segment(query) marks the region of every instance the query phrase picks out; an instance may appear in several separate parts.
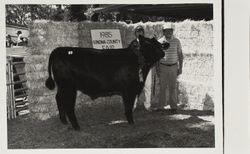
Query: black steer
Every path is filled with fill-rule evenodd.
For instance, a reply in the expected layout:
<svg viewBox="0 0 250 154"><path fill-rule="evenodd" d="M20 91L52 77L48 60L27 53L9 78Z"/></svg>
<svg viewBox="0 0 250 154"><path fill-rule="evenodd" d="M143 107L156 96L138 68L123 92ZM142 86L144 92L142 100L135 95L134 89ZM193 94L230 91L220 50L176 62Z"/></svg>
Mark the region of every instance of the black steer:
<svg viewBox="0 0 250 154"><path fill-rule="evenodd" d="M59 112L61 123L67 124L66 115L75 130L80 130L74 111L77 89L94 99L101 96L109 96L117 94L122 96L125 109L125 114L129 124L134 124L132 113L135 97L142 91L146 77L151 66L165 56L162 50L162 45L154 38L150 39L142 36L139 39L140 43L139 47L131 43L128 48L120 49L110 49L102 50L90 48L66 47L59 47L53 50L50 56L48 68L49 77L46 81L46 87L51 90L55 88L55 81L58 87L57 89L56 100ZM143 56L144 62L143 66L139 65L140 56L138 56L138 52ZM142 69L143 81L140 81L139 76L139 69ZM52 78L52 72L53 76L54 80Z"/></svg>

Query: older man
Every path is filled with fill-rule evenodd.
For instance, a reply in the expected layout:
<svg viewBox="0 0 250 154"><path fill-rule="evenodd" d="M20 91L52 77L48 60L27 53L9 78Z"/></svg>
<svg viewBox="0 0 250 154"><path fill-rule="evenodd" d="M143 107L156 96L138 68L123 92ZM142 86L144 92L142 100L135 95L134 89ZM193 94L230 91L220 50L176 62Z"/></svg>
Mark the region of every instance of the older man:
<svg viewBox="0 0 250 154"><path fill-rule="evenodd" d="M159 104L159 108L163 110L166 105L170 105L171 109L170 110L171 112L176 113L177 111L177 104L176 87L176 83L178 75L182 74L183 57L181 44L179 39L178 39L173 35L174 29L175 28L173 24L169 23L164 25L163 26L163 34L164 36L158 40L161 43L167 42L171 45L170 46L167 50L163 51L165 52L165 57L160 60L159 73L160 71L160 83ZM167 88L169 89L169 100L166 100L166 96Z"/></svg>

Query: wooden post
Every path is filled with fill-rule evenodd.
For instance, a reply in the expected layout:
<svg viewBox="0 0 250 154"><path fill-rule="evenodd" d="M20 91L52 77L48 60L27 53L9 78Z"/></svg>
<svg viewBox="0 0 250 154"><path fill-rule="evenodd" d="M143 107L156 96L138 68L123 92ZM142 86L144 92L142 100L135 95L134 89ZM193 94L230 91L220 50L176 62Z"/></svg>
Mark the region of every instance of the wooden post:
<svg viewBox="0 0 250 154"><path fill-rule="evenodd" d="M8 94L7 99L7 111L8 119L11 119L16 118L15 101L14 89L14 85L13 70L12 59L13 58L9 57L7 59L7 96Z"/></svg>
<svg viewBox="0 0 250 154"><path fill-rule="evenodd" d="M7 57L6 72L7 80L6 78L7 83L7 115L8 119L11 119L11 117L10 110L11 112L10 107L10 102L13 100L11 100L10 85L8 85L9 82L10 84L10 64L9 57Z"/></svg>
<svg viewBox="0 0 250 154"><path fill-rule="evenodd" d="M12 119L16 118L15 100L14 87L14 83L13 70L12 59L13 58L9 57L7 59L7 96L8 94L7 99L7 111L8 119Z"/></svg>
<svg viewBox="0 0 250 154"><path fill-rule="evenodd" d="M13 69L13 58L11 58L10 63L10 72L11 86L11 94L12 100L11 104L12 112L12 119L15 118L16 118L16 114L15 103L15 95L14 91L15 93L14 88L14 81L13 72L14 74Z"/></svg>

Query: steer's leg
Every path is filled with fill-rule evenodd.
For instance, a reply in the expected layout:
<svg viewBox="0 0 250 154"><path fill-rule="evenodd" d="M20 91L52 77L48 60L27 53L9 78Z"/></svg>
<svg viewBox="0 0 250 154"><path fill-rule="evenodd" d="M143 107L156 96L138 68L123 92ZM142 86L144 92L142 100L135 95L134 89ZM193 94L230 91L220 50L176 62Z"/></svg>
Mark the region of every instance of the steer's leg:
<svg viewBox="0 0 250 154"><path fill-rule="evenodd" d="M133 115L133 108L136 96L136 94L131 92L123 94L123 101L125 109L125 115L129 124L134 124Z"/></svg>
<svg viewBox="0 0 250 154"><path fill-rule="evenodd" d="M59 113L59 115L60 119L63 124L67 124L67 122L65 112L63 101L64 101L63 98L63 96L61 91L58 87L58 90L56 96L56 100Z"/></svg>
<svg viewBox="0 0 250 154"><path fill-rule="evenodd" d="M66 84L66 82L65 81L63 86L60 86L61 94L62 92L63 106L64 110L72 126L75 130L80 130L80 128L75 115L75 108L76 94L76 90L72 85Z"/></svg>
<svg viewBox="0 0 250 154"><path fill-rule="evenodd" d="M80 130L80 127L77 121L75 114L75 109L76 93L76 89L75 91L71 91L66 95L67 97L68 98L66 103L65 104L65 108L66 108L65 110L70 122L71 122L72 125L75 130Z"/></svg>

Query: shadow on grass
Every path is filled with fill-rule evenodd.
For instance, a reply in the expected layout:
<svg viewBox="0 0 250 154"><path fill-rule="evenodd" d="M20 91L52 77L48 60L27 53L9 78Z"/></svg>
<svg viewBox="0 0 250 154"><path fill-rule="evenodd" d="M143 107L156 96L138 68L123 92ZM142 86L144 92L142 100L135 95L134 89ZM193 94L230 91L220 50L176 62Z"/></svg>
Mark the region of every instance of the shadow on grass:
<svg viewBox="0 0 250 154"><path fill-rule="evenodd" d="M190 115L195 116L203 116L210 115L214 115L214 112L209 110L205 111L197 110L178 110L176 114ZM158 111L161 112L165 114L174 114L170 111L172 110L167 110L163 109Z"/></svg>

